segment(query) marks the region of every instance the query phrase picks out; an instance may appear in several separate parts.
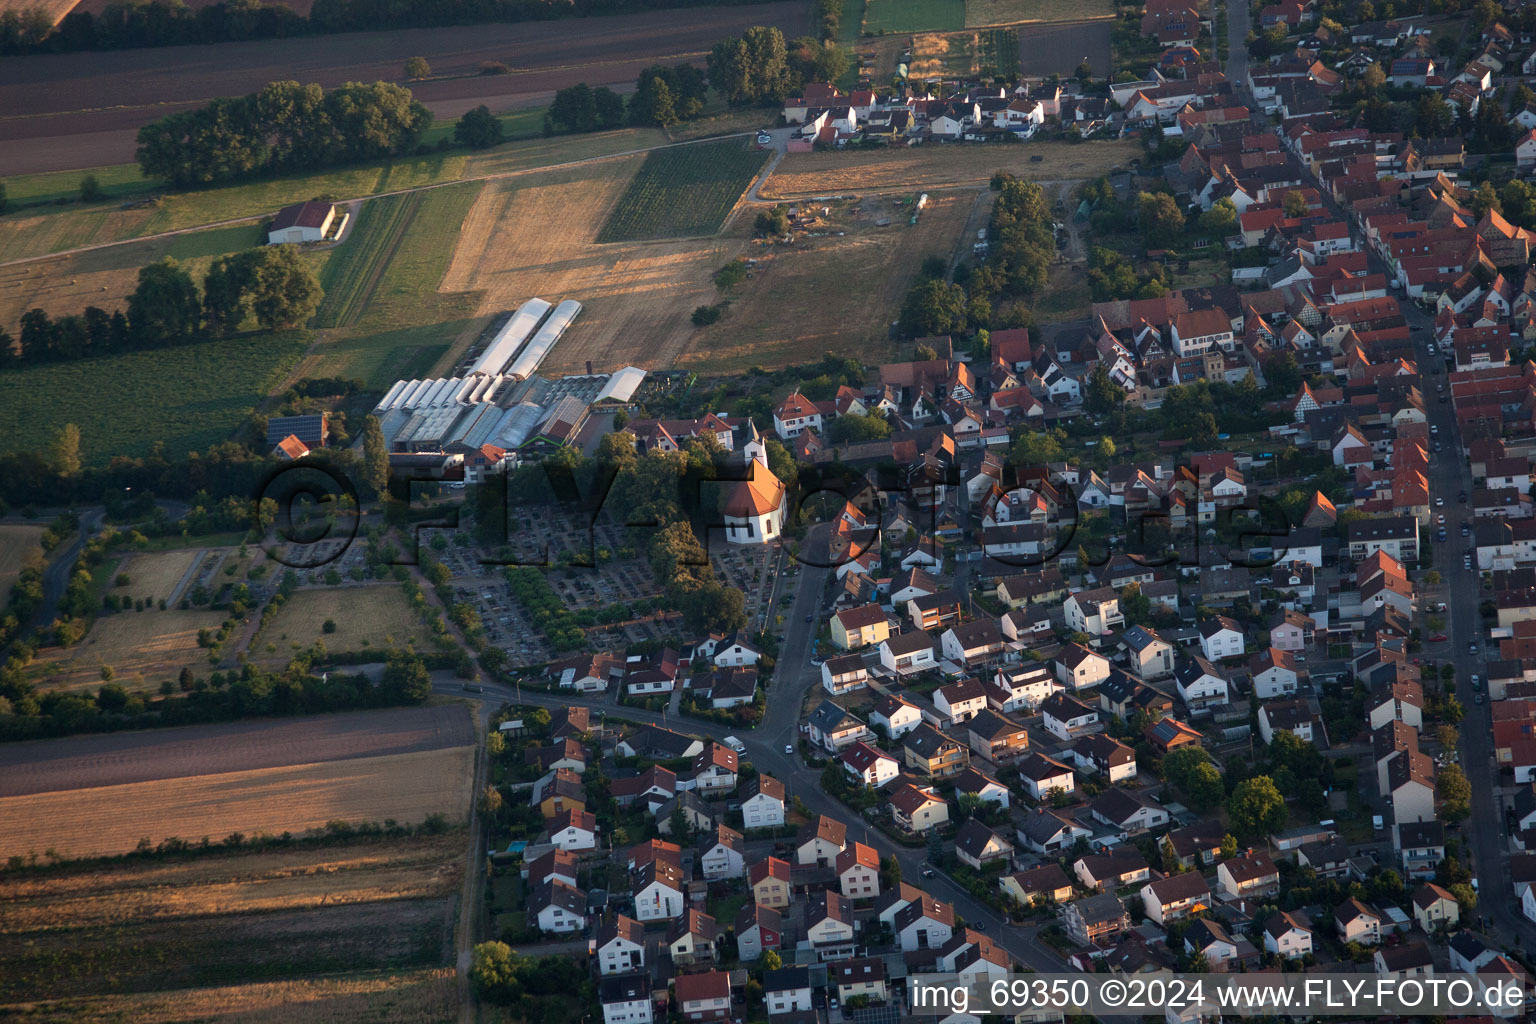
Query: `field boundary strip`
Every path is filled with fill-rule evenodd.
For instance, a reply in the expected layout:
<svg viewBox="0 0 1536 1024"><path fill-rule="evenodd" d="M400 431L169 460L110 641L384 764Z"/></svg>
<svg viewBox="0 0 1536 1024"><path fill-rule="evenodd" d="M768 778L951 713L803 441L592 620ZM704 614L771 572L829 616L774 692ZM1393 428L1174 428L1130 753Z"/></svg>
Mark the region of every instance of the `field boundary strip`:
<svg viewBox="0 0 1536 1024"><path fill-rule="evenodd" d="M316 327L329 328L344 327L356 324L371 301L424 201L420 190L388 197L386 201L375 205L381 209L358 210L357 216L371 216L375 223L353 232L351 247L342 245L325 269L329 282L344 282L341 287L328 287L324 304L316 320Z"/></svg>
<svg viewBox="0 0 1536 1024"><path fill-rule="evenodd" d="M335 205L358 204L474 182L497 181L556 171L666 150L725 142L730 140L751 138L756 132L732 132L722 135L683 140L567 161L457 177L398 189L376 192L335 200ZM273 214L268 212L225 219L194 225L8 260L0 259L0 269L126 245L140 244L160 239L266 220Z"/></svg>

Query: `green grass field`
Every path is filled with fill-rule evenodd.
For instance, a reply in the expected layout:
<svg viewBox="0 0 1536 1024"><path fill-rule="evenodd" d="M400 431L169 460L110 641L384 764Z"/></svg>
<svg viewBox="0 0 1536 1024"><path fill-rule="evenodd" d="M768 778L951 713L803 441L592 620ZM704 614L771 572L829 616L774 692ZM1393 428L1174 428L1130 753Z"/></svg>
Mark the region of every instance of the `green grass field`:
<svg viewBox="0 0 1536 1024"><path fill-rule="evenodd" d="M425 375L469 322L477 302L474 295L439 293L437 289L451 261L458 231L483 186L478 181L364 202L349 239L331 252L319 275L327 295L314 323L328 332L316 365L305 366L306 375L356 377L381 390L397 379Z"/></svg>
<svg viewBox="0 0 1536 1024"><path fill-rule="evenodd" d="M144 456L160 441L169 455L202 450L230 435L252 409L298 360L307 343L301 334L247 337L17 369L0 372L0 452L42 450L57 429L70 421L80 426L83 462L100 465L113 455Z"/></svg>
<svg viewBox="0 0 1536 1024"><path fill-rule="evenodd" d="M748 148L740 138L711 142L650 152L616 205L596 238L598 243L714 234L719 230L725 218L769 158L765 152Z"/></svg>
<svg viewBox="0 0 1536 1024"><path fill-rule="evenodd" d="M972 27L1030 22L1035 23L1072 22L1113 18L1116 12L1113 0L963 0L964 23L955 27ZM871 0L877 4L882 0Z"/></svg>
<svg viewBox="0 0 1536 1024"><path fill-rule="evenodd" d="M934 31L958 31L966 26L967 3L963 0L867 0L864 26L867 34Z"/></svg>
<svg viewBox="0 0 1536 1024"><path fill-rule="evenodd" d="M542 135L542 127L545 107L539 106L496 115L503 127L504 141L509 142L539 137ZM422 144L435 145L442 139L452 139L456 118L437 119L422 137Z"/></svg>
<svg viewBox="0 0 1536 1024"><path fill-rule="evenodd" d="M9 177L5 181L8 202L18 205L78 198L80 181L87 175L95 175L106 199L117 199L146 193L163 187L160 182L143 179L137 164L127 163L73 171L44 173Z"/></svg>

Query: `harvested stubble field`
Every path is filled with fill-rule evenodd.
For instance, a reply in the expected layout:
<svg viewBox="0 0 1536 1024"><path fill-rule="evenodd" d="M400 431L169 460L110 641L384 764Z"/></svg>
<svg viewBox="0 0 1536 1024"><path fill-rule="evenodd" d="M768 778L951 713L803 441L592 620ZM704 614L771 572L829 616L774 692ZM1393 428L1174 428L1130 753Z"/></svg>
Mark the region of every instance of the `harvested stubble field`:
<svg viewBox="0 0 1536 1024"><path fill-rule="evenodd" d="M125 574L130 578L126 586L118 586L114 577L111 593L149 600L171 602L177 588L184 577L201 560L205 553L202 549L188 549L184 548L153 553L132 553L118 565L117 574Z"/></svg>
<svg viewBox="0 0 1536 1024"><path fill-rule="evenodd" d="M244 1024L411 1024L455 1019L459 1012L458 987L454 968L430 968L412 971L371 973L342 978L332 977L78 999L68 999L4 1007L4 1018L17 1024L216 1024L237 1021Z"/></svg>
<svg viewBox="0 0 1536 1024"><path fill-rule="evenodd" d="M0 525L0 601L8 595L20 572L35 559L40 561L42 557L41 538L46 528L42 526L22 525Z"/></svg>
<svg viewBox="0 0 1536 1024"><path fill-rule="evenodd" d="M263 237L257 223L210 229L8 265L0 267L0 325L16 333L21 315L31 308L44 308L54 317L76 314L93 305L108 311L125 307L128 294L136 287L138 269L168 256L182 262L196 278L200 278L214 257L260 245ZM0 254L5 258L22 258L69 247L75 242L59 233L68 229L112 222L119 212L126 214L143 211L106 211L81 215L67 214L0 220ZM15 249L7 249L6 230L28 224L36 227L27 237L17 238Z"/></svg>
<svg viewBox="0 0 1536 1024"><path fill-rule="evenodd" d="M601 243L709 235L718 231L732 209L770 157L767 152L751 148L745 139L728 139L656 150L648 154L595 239Z"/></svg>
<svg viewBox="0 0 1536 1024"><path fill-rule="evenodd" d="M0 876L0 1000L47 999L129 993L345 971L441 967L448 959L457 893L462 879L462 835L450 835L296 847L270 852L224 852L198 857L59 867L39 874L20 872ZM385 986L404 982L382 977L344 980L331 994L384 996ZM256 989L241 996L237 987L222 996L236 1007L282 992Z"/></svg>
<svg viewBox="0 0 1536 1024"><path fill-rule="evenodd" d="M721 321L699 332L694 346L678 360L679 367L714 372L814 361L827 352L858 355L867 361L880 362L894 347L888 337L888 324L925 257L937 254L947 258L959 240L977 197L973 192L933 196L915 226L907 224L911 208L874 197L832 204L821 237L800 238L791 246L758 247L749 253L759 258L751 279L738 286ZM862 281L864 286L839 295L836 316L784 316L784 310L813 310L825 303L828 281ZM750 224L743 218L737 229L750 231ZM875 225L881 218L891 222L883 228Z"/></svg>
<svg viewBox="0 0 1536 1024"><path fill-rule="evenodd" d="M1081 143L1037 142L980 147L973 145L937 145L789 155L782 161L760 191L761 198L789 200L840 194L861 194L955 187L985 187L996 169L1007 170L1019 176L1039 181L1092 179L1109 172L1113 167L1126 165L1142 152L1135 139Z"/></svg>
<svg viewBox="0 0 1536 1024"><path fill-rule="evenodd" d="M475 747L461 746L413 753L193 776L86 789L72 789L0 798L0 858L54 849L64 856L80 857L117 854L132 850L143 838L155 843L174 836L195 841L207 836L217 841L234 832L298 833L323 827L329 820L380 821L391 818L412 825L437 812L459 821L467 811Z"/></svg>
<svg viewBox="0 0 1536 1024"><path fill-rule="evenodd" d="M443 290L481 293L477 316L484 318L514 308L532 296L582 301L582 316L546 359L540 372L582 371L589 359L598 370L630 365L668 367L688 345L694 333L687 316L696 305L717 301L710 275L740 250L734 239L702 238L658 242L595 244L596 235L645 157L634 155L565 169L542 172L489 183L466 219Z"/></svg>
<svg viewBox="0 0 1536 1024"><path fill-rule="evenodd" d="M427 630L397 583L296 590L261 630L251 645L250 660L259 663L287 663L296 651L310 647L316 640L323 641L329 652L349 652L377 649L381 661L391 646L402 647L413 641L419 643L427 639ZM327 634L321 628L328 618L336 623L336 632ZM275 645L276 651L267 650L268 644Z"/></svg>
<svg viewBox="0 0 1536 1024"><path fill-rule="evenodd" d="M313 764L318 755L333 760L381 757L473 745L476 733L468 707L456 703L304 716L296 719L256 719L163 729L0 744L0 795L13 796L116 786L124 784Z"/></svg>
<svg viewBox="0 0 1536 1024"><path fill-rule="evenodd" d="M196 643L201 629L217 630L225 613L203 610L171 608L157 610L108 612L99 616L83 640L69 648L49 647L41 650L33 664L35 680L42 689L50 691L92 690L100 687L102 666L112 667L115 681L132 689L155 688L163 681L176 679L182 667L190 665L195 673L206 675L209 670L206 651ZM108 592L139 594L137 586L113 588Z"/></svg>
<svg viewBox="0 0 1536 1024"><path fill-rule="evenodd" d="M437 836L382 838L195 857L136 860L63 868L43 873L0 872L0 904L6 908L0 926L2 932L41 931L183 919L189 917L306 909L389 900L441 897L454 894L462 873L462 837L451 833Z"/></svg>

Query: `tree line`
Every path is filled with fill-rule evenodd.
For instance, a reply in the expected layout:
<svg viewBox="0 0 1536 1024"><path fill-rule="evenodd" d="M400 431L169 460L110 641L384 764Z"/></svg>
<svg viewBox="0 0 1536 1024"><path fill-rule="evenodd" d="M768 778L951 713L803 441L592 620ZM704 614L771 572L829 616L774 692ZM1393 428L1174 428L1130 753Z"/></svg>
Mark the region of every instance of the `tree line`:
<svg viewBox="0 0 1536 1024"><path fill-rule="evenodd" d="M258 248L216 259L204 276L201 290L186 269L170 257L140 269L135 290L128 297L126 314L121 308L110 313L92 305L81 314L54 318L39 307L22 314L18 339L0 327L0 368L75 360L100 355L177 346L231 334L250 316L267 331L302 325L314 314L324 293L312 270L293 246L282 245Z"/></svg>
<svg viewBox="0 0 1536 1024"><path fill-rule="evenodd" d="M215 99L199 109L171 114L139 130L137 160L145 177L164 179L183 188L319 169L324 167L397 156L414 151L433 117L404 87L385 82L348 83L328 92L318 85L287 81L270 83L260 91L243 97Z"/></svg>
<svg viewBox="0 0 1536 1024"><path fill-rule="evenodd" d="M835 82L848 71L848 55L834 42L842 0L820 0L823 38L804 36L787 43L779 28L756 26L714 45L702 70L690 64L655 65L642 70L628 102L608 87L580 83L558 91L544 120L545 134L610 130L627 124L665 127L701 117L711 88L731 106L776 105L810 82Z"/></svg>
<svg viewBox="0 0 1536 1024"><path fill-rule="evenodd" d="M177 684L167 683L155 697L131 693L118 683L106 683L94 694L56 691L40 694L24 674L27 659L13 656L0 673L0 741L179 725L273 715L297 715L337 710L419 704L431 693L431 680L424 660L413 652L396 650L391 653L379 684L372 683L366 675L331 672L322 677L313 670L324 652L303 652L281 671L267 671L250 664L225 673L215 671L205 679L184 668Z"/></svg>
<svg viewBox="0 0 1536 1024"><path fill-rule="evenodd" d="M489 23L511 23L706 5L704 0L574 0L565 4L544 0L432 0L426 3L404 3L399 0L317 0L306 18L284 4L259 0L224 0L195 10L179 0L113 0L99 15L85 10L72 11L54 27L52 17L42 6L8 10L0 16L0 54L102 50L282 38L347 32ZM710 7L746 0L710 0Z"/></svg>
<svg viewBox="0 0 1536 1024"><path fill-rule="evenodd" d="M994 313L994 303L1006 297L1029 297L1045 286L1048 270L1056 255L1051 213L1040 185L1000 171L992 178L992 188L999 193L992 210L988 233L990 244L985 262L975 267L958 266L950 282L944 281L946 266L942 258L929 258L905 299L899 317L899 329L908 337L954 334L971 329L1029 326L1027 311L1016 305L1002 317Z"/></svg>

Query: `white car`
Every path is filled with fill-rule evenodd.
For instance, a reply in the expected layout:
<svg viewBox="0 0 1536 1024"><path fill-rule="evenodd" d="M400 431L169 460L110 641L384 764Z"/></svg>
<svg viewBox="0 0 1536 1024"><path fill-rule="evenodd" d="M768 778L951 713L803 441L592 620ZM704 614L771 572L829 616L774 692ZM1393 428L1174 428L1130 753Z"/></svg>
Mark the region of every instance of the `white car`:
<svg viewBox="0 0 1536 1024"><path fill-rule="evenodd" d="M1443 497L1437 497L1435 500L1436 507L1444 507L1444 501Z"/></svg>
<svg viewBox="0 0 1536 1024"><path fill-rule="evenodd" d="M785 755L793 755L794 751L794 746L791 744L786 744L784 749Z"/></svg>

